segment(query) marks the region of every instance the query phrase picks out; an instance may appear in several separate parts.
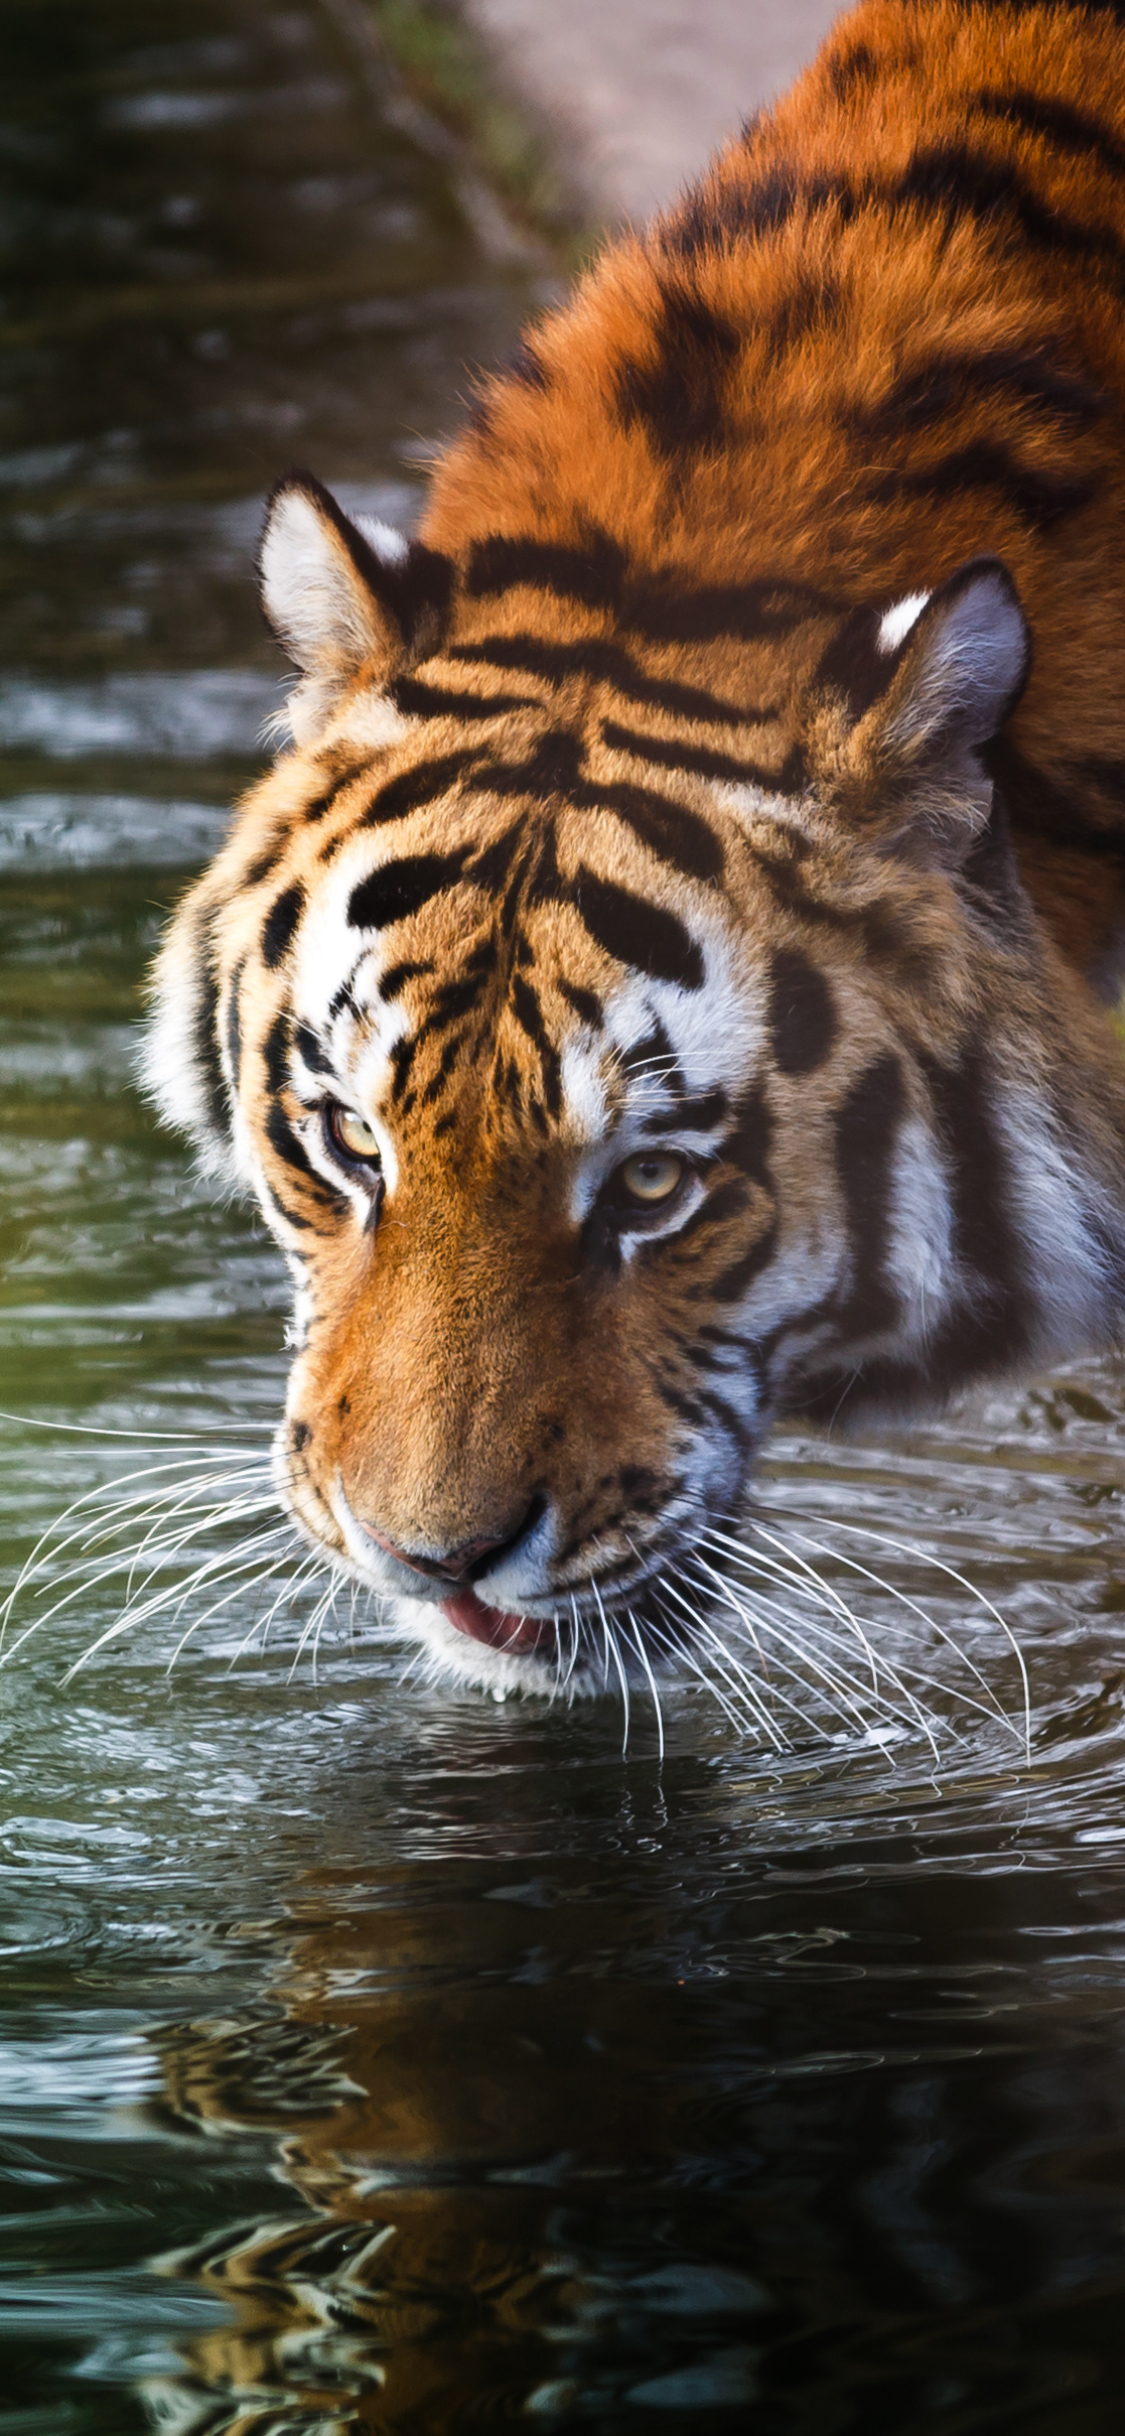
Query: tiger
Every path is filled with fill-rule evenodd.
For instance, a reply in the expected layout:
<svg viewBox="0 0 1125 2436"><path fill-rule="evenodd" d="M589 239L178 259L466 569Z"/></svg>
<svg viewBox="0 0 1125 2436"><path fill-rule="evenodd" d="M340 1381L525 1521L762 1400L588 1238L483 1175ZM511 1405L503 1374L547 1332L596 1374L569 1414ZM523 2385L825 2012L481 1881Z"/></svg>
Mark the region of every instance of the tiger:
<svg viewBox="0 0 1125 2436"><path fill-rule="evenodd" d="M294 672L287 746L239 806L227 842L175 911L155 972L147 1086L216 1177L255 1196L292 1272L294 1358L275 1450L277 1486L302 1538L450 1677L504 1695L615 1681L674 1674L689 1660L698 1609L676 1586L751 1499L755 1461L772 1427L893 1427L962 1393L1118 1342L1125 1303L1125 1067L1116 1015L1125 965L1125 39L1113 8L1023 0L861 0L797 81L649 228L612 239L500 370L480 379L466 423L437 457L414 536L347 514L312 473L288 472L270 496L259 557L263 611Z"/></svg>

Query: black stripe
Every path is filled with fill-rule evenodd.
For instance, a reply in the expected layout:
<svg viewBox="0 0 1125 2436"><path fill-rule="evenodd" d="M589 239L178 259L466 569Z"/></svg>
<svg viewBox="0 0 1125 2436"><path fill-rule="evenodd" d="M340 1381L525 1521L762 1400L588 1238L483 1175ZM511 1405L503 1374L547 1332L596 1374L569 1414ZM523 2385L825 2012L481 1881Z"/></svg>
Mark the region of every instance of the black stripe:
<svg viewBox="0 0 1125 2436"><path fill-rule="evenodd" d="M1014 216L1029 244L1045 252L1090 260L1104 260L1116 265L1119 276L1125 264L1125 248L1111 231L1072 220L1036 195L1012 165L955 138L918 151L904 174L891 184L870 187L870 199L894 210L911 205L946 216L951 227L966 216L995 224L1004 215Z"/></svg>
<svg viewBox="0 0 1125 2436"><path fill-rule="evenodd" d="M544 802L562 796L573 802L578 800L583 742L581 734L559 727L547 727L539 735L526 758L517 762L486 761L480 764L474 781L475 788L503 796L529 795Z"/></svg>
<svg viewBox="0 0 1125 2436"><path fill-rule="evenodd" d="M699 1289L699 1298L708 1300L719 1306L726 1306L741 1300L758 1274L769 1264L777 1247L778 1235L776 1223L771 1223L755 1244L708 1285Z"/></svg>
<svg viewBox="0 0 1125 2436"><path fill-rule="evenodd" d="M811 893L792 859L752 848L754 862L768 882L778 904L814 925L844 933L855 932L862 938L866 952L874 959L914 956L920 971L925 969L924 954L894 898L876 898L852 907Z"/></svg>
<svg viewBox="0 0 1125 2436"><path fill-rule="evenodd" d="M584 552L560 548L529 537L490 540L473 545L465 587L473 597L497 596L519 586L531 586L587 605L612 608L623 625L647 639L658 641L716 639L725 635L748 639L788 632L809 617L844 605L809 587L780 576L759 578L747 584L685 589L674 571L656 568L640 571L628 580L625 553L604 534ZM447 656L466 656L455 645Z"/></svg>
<svg viewBox="0 0 1125 2436"><path fill-rule="evenodd" d="M464 1043L464 1033L456 1033L447 1041L435 1072L421 1094L422 1106L431 1105L444 1093L450 1073Z"/></svg>
<svg viewBox="0 0 1125 2436"><path fill-rule="evenodd" d="M686 1085L677 1061L671 1040L660 1018L656 1017L646 1035L635 1040L626 1048L618 1052L618 1062L622 1071L629 1077L659 1067L657 1079L664 1087L677 1093L686 1091Z"/></svg>
<svg viewBox="0 0 1125 2436"><path fill-rule="evenodd" d="M1059 777L1050 776L1027 759L1007 734L983 747L981 759L1002 794L1016 830L1024 828L1088 847L1099 846L1113 853L1125 852L1121 821L1125 774L1121 764L1086 756L1073 761ZM1109 795L1109 804L1090 801L1090 784Z"/></svg>
<svg viewBox="0 0 1125 2436"><path fill-rule="evenodd" d="M270 875L282 858L290 838L290 827L286 824L275 828L269 839L252 862L245 869L238 885L244 888L255 887Z"/></svg>
<svg viewBox="0 0 1125 2436"><path fill-rule="evenodd" d="M1032 529L1045 530L1087 505L1100 486L1096 477L1067 469L1032 466L1020 460L1003 442L978 439L940 458L933 466L917 470L893 469L864 486L863 497L883 505L902 497L945 497L968 488L996 489Z"/></svg>
<svg viewBox="0 0 1125 2436"><path fill-rule="evenodd" d="M389 688L389 697L398 709L406 715L428 717L455 717L462 720L486 720L523 708L538 709L543 707L537 697L517 694L498 693L491 696L439 687L411 677L400 677Z"/></svg>
<svg viewBox="0 0 1125 2436"><path fill-rule="evenodd" d="M683 1244L699 1234L706 1234L711 1228L743 1215L748 1205L747 1181L740 1177L729 1177L707 1194L673 1236L654 1239L650 1246L641 1245L640 1250L658 1256Z"/></svg>
<svg viewBox="0 0 1125 2436"><path fill-rule="evenodd" d="M337 1216L349 1216L351 1206L346 1196L327 1183L314 1168L279 1102L274 1101L269 1108L265 1122L267 1138L278 1157L291 1169L301 1174L311 1183L321 1201ZM292 1225L303 1223L286 1209L285 1214Z"/></svg>
<svg viewBox="0 0 1125 2436"><path fill-rule="evenodd" d="M773 1117L760 1084L746 1092L737 1108L735 1126L720 1146L721 1155L747 1177L766 1189L771 1189L769 1154L773 1133Z"/></svg>
<svg viewBox="0 0 1125 2436"><path fill-rule="evenodd" d="M389 1059L392 1070L391 1096L393 1101L400 1101L405 1090L419 1043L417 1034L400 1037L392 1046Z"/></svg>
<svg viewBox="0 0 1125 2436"><path fill-rule="evenodd" d="M839 53L829 64L829 74L834 94L840 103L847 103L856 91L875 82L885 71L886 64L865 42L853 42L848 51Z"/></svg>
<svg viewBox="0 0 1125 2436"><path fill-rule="evenodd" d="M321 1041L310 1025L301 1021L295 1026L294 1043L306 1066L312 1073L332 1075L334 1069Z"/></svg>
<svg viewBox="0 0 1125 2436"><path fill-rule="evenodd" d="M601 729L602 739L610 749L628 752L657 765L683 770L697 776L739 783L752 783L771 793L799 793L807 780L804 758L798 747L791 748L783 765L777 770L705 747L695 745L689 740L679 741L650 737L622 726L611 720L604 720Z"/></svg>
<svg viewBox="0 0 1125 2436"><path fill-rule="evenodd" d="M841 1330L853 1341L892 1327L899 1314L898 1296L886 1272L892 1210L892 1165L906 1100L900 1060L886 1052L862 1073L850 1089L835 1119L835 1153L852 1258L852 1283L838 1315Z"/></svg>
<svg viewBox="0 0 1125 2436"><path fill-rule="evenodd" d="M581 808L609 810L616 814L659 859L694 877L708 883L721 880L726 865L722 843L704 819L686 807L649 789L625 784L600 786L594 783L577 790Z"/></svg>
<svg viewBox="0 0 1125 2436"><path fill-rule="evenodd" d="M688 453L718 453L725 443L725 385L743 344L738 330L727 317L717 313L694 288L669 277L659 281L659 303L647 334L648 350L644 361L626 357L619 365L615 383L618 413L626 430L640 423L655 455L677 466Z"/></svg>
<svg viewBox="0 0 1125 2436"><path fill-rule="evenodd" d="M290 1081L289 1057L290 1031L288 1014L282 1013L275 1017L266 1036L262 1052L267 1088L275 1097Z"/></svg>
<svg viewBox="0 0 1125 2436"><path fill-rule="evenodd" d="M472 545L463 583L469 598L495 597L525 585L594 607L617 602L625 580L627 565L626 552L604 532L595 532L585 550L565 547L530 536L514 537L493 536Z"/></svg>
<svg viewBox="0 0 1125 2436"><path fill-rule="evenodd" d="M900 662L902 651L882 650L880 639L886 604L865 603L850 612L825 647L812 681L813 690L841 691L854 722L886 692Z"/></svg>
<svg viewBox="0 0 1125 2436"><path fill-rule="evenodd" d="M480 757L477 750L461 751L418 764L398 774L383 785L365 809L357 827L366 828L398 820L445 796L456 781L473 769Z"/></svg>
<svg viewBox="0 0 1125 2436"><path fill-rule="evenodd" d="M1036 195L1011 162L978 150L957 137L918 149L906 170L893 180L866 179L857 183L841 172L803 173L785 164L723 199L720 208L700 197L698 211L689 211L679 228L672 226L665 241L674 251L690 254L703 245L730 246L732 242L774 234L797 218L832 207L843 226L851 225L864 210L885 209L893 213L913 207L945 216L951 228L966 217L997 225L1004 216L1015 217L1028 243L1049 253L1113 263L1120 276L1125 266L1125 248L1113 231L1073 220Z"/></svg>
<svg viewBox="0 0 1125 2436"><path fill-rule="evenodd" d="M268 969L277 969L288 950L305 906L306 894L304 887L298 883L283 892L274 902L263 925L261 936L261 951Z"/></svg>
<svg viewBox="0 0 1125 2436"><path fill-rule="evenodd" d="M302 816L306 823L316 823L322 820L340 796L354 781L367 774L371 767L371 755L356 759L342 761L336 753L319 757L322 768L327 764L330 781L328 788L304 806Z"/></svg>
<svg viewBox="0 0 1125 2436"><path fill-rule="evenodd" d="M660 1134L672 1129L679 1130L710 1131L722 1121L729 1111L728 1095L720 1086L709 1092L677 1098L672 1104L643 1121L642 1132Z"/></svg>
<svg viewBox="0 0 1125 2436"><path fill-rule="evenodd" d="M215 961L214 914L206 913L197 921L195 939L197 993L192 1028L193 1060L204 1093L208 1122L220 1136L227 1132L229 1124L229 1102L219 1043L219 1014L220 984Z"/></svg>
<svg viewBox="0 0 1125 2436"><path fill-rule="evenodd" d="M527 825L518 819L487 847L473 857L468 875L475 886L494 894L509 882L513 864L526 842ZM526 868L526 857L510 880L500 917L502 927L506 929L513 915Z"/></svg>
<svg viewBox="0 0 1125 2436"><path fill-rule="evenodd" d="M434 968L430 961L404 961L389 968L380 978L378 985L380 998L384 1004L390 1004L398 997L409 980L430 974Z"/></svg>
<svg viewBox="0 0 1125 2436"><path fill-rule="evenodd" d="M595 875L586 867L581 865L573 887L573 900L590 935L614 958L652 976L694 991L702 987L706 972L700 950L676 916Z"/></svg>
<svg viewBox="0 0 1125 2436"><path fill-rule="evenodd" d="M923 1054L918 1057L930 1090L938 1130L948 1164L953 1208L953 1253L968 1280L968 1291L932 1337L922 1361L886 1359L866 1364L860 1374L842 1370L816 1380L800 1401L807 1409L829 1405L834 1414L872 1400L885 1409L908 1408L922 1399L929 1403L991 1373L1002 1373L1028 1353L1032 1330L1022 1248L1008 1215L1012 1197L1009 1163L997 1134L983 1059L971 1051L950 1068Z"/></svg>
<svg viewBox="0 0 1125 2436"><path fill-rule="evenodd" d="M551 375L529 336L525 336L517 344L501 370L501 377L540 392L547 392L551 385Z"/></svg>
<svg viewBox="0 0 1125 2436"><path fill-rule="evenodd" d="M978 1051L970 1049L955 1067L944 1067L934 1058L919 1052L948 1166L953 1210L953 1253L958 1264L976 1284L969 1310L960 1309L943 1331L930 1359L941 1386L978 1372L984 1366L1003 1366L1025 1349L1028 1333L1025 1262L1018 1234L1011 1221L1012 1183L1008 1159L997 1132L984 1059Z"/></svg>
<svg viewBox="0 0 1125 2436"><path fill-rule="evenodd" d="M1110 398L1081 378L1063 371L1045 355L1007 347L981 351L941 349L902 377L881 397L848 414L849 427L867 437L919 429L981 399L997 395L1040 408L1055 421L1077 430L1085 429L1110 410Z"/></svg>
<svg viewBox="0 0 1125 2436"><path fill-rule="evenodd" d="M678 1387L665 1377L655 1376L653 1382L656 1392L665 1405L679 1417L698 1427L705 1415L701 1402Z"/></svg>
<svg viewBox="0 0 1125 2436"><path fill-rule="evenodd" d="M362 929L382 929L415 913L435 895L457 883L472 849L465 846L444 857L435 855L408 857L382 866L353 888L349 899L347 920L351 926Z"/></svg>
<svg viewBox="0 0 1125 2436"><path fill-rule="evenodd" d="M260 1188L270 1206L285 1223L296 1230L315 1233L320 1232L309 1217L293 1209L283 1201L267 1179L263 1179Z"/></svg>
<svg viewBox="0 0 1125 2436"><path fill-rule="evenodd" d="M646 675L619 645L592 638L581 642L557 644L527 632L514 635L495 635L470 643L452 643L445 656L451 660L538 676L554 684L576 675L606 682L625 697L700 723L736 726L765 723L777 716L776 708L730 703L706 690Z"/></svg>
<svg viewBox="0 0 1125 2436"><path fill-rule="evenodd" d="M637 605L628 622L634 631L651 642L708 641L729 637L749 642L788 634L811 618L837 613L846 604L812 587L769 576L746 584L709 587L685 593L670 586L663 593L655 587Z"/></svg>
<svg viewBox="0 0 1125 2436"><path fill-rule="evenodd" d="M748 1454L752 1449L754 1440L752 1431L732 1407L712 1389L699 1391L699 1400L704 1409L711 1414L728 1436L732 1438L742 1454Z"/></svg>
<svg viewBox="0 0 1125 2436"><path fill-rule="evenodd" d="M440 990L430 1011L419 1028L418 1039L422 1040L433 1036L472 1011L478 1002L486 984L485 975L469 973L446 985Z"/></svg>
<svg viewBox="0 0 1125 2436"><path fill-rule="evenodd" d="M352 1015L358 1017L360 1011L353 994L354 984L359 973L364 959L365 950L358 958L347 978L336 990L328 1007L328 1019L332 1023L346 1007Z"/></svg>
<svg viewBox="0 0 1125 2436"><path fill-rule="evenodd" d="M561 1065L557 1051L546 1030L537 994L520 973L513 975L511 990L511 1003L518 1022L536 1047L540 1056L548 1113L557 1120L561 1107Z"/></svg>
<svg viewBox="0 0 1125 2436"><path fill-rule="evenodd" d="M571 982L564 976L558 976L556 984L559 993L570 1005L581 1021L592 1029L599 1030L603 1022L603 1010L601 1002L593 992Z"/></svg>
<svg viewBox="0 0 1125 2436"><path fill-rule="evenodd" d="M804 1075L817 1069L830 1055L837 1029L835 1008L831 989L821 970L796 950L782 949L775 952L771 968L771 990L768 1020L773 1055L781 1071L789 1075Z"/></svg>
<svg viewBox="0 0 1125 2436"><path fill-rule="evenodd" d="M1024 89L1014 88L1010 90L984 90L971 98L966 108L1020 128L1024 132L1043 138L1062 150L1097 163L1117 177L1125 177L1125 147L1098 118L1063 101L1043 97Z"/></svg>
<svg viewBox="0 0 1125 2436"><path fill-rule="evenodd" d="M735 245L770 236L787 226L798 213L812 213L834 202L846 224L855 218L860 202L847 176L827 172L803 173L793 165L782 162L756 177L716 190L706 185L692 196L682 214L666 225L662 233L665 250L687 260L704 250L728 251Z"/></svg>

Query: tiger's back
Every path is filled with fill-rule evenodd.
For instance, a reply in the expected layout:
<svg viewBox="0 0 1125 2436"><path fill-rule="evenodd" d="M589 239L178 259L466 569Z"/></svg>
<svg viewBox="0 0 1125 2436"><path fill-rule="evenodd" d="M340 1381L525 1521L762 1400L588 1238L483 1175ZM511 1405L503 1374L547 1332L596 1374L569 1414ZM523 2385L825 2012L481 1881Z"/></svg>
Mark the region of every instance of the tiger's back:
<svg viewBox="0 0 1125 2436"><path fill-rule="evenodd" d="M291 708L295 742L178 918L162 960L152 1071L165 1106L257 1191L298 1276L303 1335L279 1462L294 1512L335 1563L402 1599L442 1655L530 1681L618 1615L647 1667L677 1653L668 1583L742 1494L748 1463L775 1414L898 1410L1114 1334L1125 1297L1125 1078L1109 1023L1125 909L1116 850L1125 799L1122 290L1125 279L1125 43L1108 13L867 0L799 83L650 235L611 248L563 309L542 319L438 467L418 542L357 530L307 476L280 485L262 549L265 608L302 675Z"/></svg>
<svg viewBox="0 0 1125 2436"><path fill-rule="evenodd" d="M512 373L485 392L475 426L439 465L423 537L468 568L455 658L475 665L483 638L523 628L572 639L578 623L635 636L661 677L702 671L716 693L765 708L745 736L768 782L791 794L800 785L810 682L838 639L842 680L865 681L853 609L910 595L987 550L1013 573L1036 642L1031 679L997 756L997 772L1018 829L1063 842L1121 831L1125 815L1125 315L1125 47L1112 11L958 6L955 0L873 0L843 21L813 66L649 235L611 250L572 306L537 326Z"/></svg>

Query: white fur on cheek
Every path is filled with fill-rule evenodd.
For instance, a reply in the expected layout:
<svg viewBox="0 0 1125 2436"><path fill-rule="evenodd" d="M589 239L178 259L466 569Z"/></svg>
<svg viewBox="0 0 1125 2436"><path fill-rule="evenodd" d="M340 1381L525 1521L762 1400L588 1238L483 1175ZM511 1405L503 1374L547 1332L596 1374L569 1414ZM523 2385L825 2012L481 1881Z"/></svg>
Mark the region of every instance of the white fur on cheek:
<svg viewBox="0 0 1125 2436"><path fill-rule="evenodd" d="M217 1133L211 1109L207 1078L201 1070L199 1032L201 969L199 944L191 914L182 910L171 927L158 958L155 973L154 1006L142 1042L138 1061L142 1086L168 1124L190 1135L201 1170L228 1187L244 1181L236 1153L226 1133Z"/></svg>

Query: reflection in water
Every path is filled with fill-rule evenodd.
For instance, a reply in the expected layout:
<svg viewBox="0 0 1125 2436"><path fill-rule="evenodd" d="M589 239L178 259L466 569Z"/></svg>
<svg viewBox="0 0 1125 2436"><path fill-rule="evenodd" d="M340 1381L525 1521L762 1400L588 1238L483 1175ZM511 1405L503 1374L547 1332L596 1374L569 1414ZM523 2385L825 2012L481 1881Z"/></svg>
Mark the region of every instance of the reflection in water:
<svg viewBox="0 0 1125 2436"><path fill-rule="evenodd" d="M928 1885L888 1858L876 1818L841 1871L784 1842L747 1866L721 1858L733 1818L681 1778L698 1845L711 1843L712 1882L693 1937L673 1877L677 1839L661 1800L641 1797L633 1853L591 1891L588 1853L500 1884L494 1868L311 1871L296 1889L281 2015L196 2022L171 2032L161 2052L169 2105L214 2141L267 2131L294 2206L222 2232L166 2263L227 2302L234 2318L182 2346L183 2370L159 2382L159 2424L177 2429L454 2428L511 2412L615 2427L654 2412L740 2414L757 2397L767 2426L919 2425L941 2397L1014 2405L1098 2379L1098 2344L1119 2350L1120 2266L1100 2292L1082 2284L1100 2174L1119 2192L1123 2107L1115 2058L1083 2020L1091 1990L1061 2006L1054 1971L1019 1954L1033 1908L1000 1861L1011 1818L969 1872L932 1848ZM1043 2159L1043 2120L1065 2135L1065 2166ZM653 1855L642 1911L639 1845Z"/></svg>
<svg viewBox="0 0 1125 2436"><path fill-rule="evenodd" d="M873 1530L894 1596L864 1585L862 1613L883 1647L939 1675L937 1757L909 1714L880 1739L811 1708L789 1751L736 1738L713 1703L674 1701L663 1766L645 1716L621 1765L619 1715L500 1710L398 1681L399 1659L344 1630L290 1680L296 1628L230 1668L256 1612L242 1592L167 1684L168 1635L143 1634L62 1688L65 1663L115 1621L120 1586L92 1563L75 1603L0 1676L0 2436L136 2436L144 2427L239 2436L531 2425L752 2428L764 2435L1097 2436L1120 2425L1125 2179L1122 1850L1125 1384L1109 1362L881 1448L779 1441L766 1485L789 1530ZM263 492L287 462L308 460L353 507L408 522L432 439L456 417L469 363L503 353L536 291L536 266L485 254L436 162L378 102L378 79L340 44L341 11L289 0L1 0L5 391L0 402L0 1037L0 1400L6 1408L0 1532L12 1571L49 1518L188 1435L223 1477L264 1440L280 1393L285 1279L251 1215L211 1201L143 1111L130 1081L138 987L162 911L221 834L228 802L253 774L279 671L254 607L250 563ZM1031 1754L899 1602L915 1596L956 1636L1018 1726L1019 1672L1003 1638L952 1582L885 1545L911 1539L980 1586L1015 1627L1031 1673Z"/></svg>

